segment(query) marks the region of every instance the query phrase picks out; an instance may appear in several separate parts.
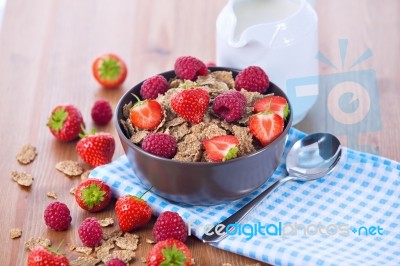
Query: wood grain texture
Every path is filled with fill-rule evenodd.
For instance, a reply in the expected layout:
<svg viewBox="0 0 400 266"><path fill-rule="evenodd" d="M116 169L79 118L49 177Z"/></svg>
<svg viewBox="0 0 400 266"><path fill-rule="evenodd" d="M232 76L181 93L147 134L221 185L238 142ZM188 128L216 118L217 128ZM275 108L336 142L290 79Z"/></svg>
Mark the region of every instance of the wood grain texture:
<svg viewBox="0 0 400 266"><path fill-rule="evenodd" d="M45 126L52 107L58 104L69 102L79 107L89 128L93 126L90 116L90 109L95 99L106 98L114 106L125 91L148 76L171 69L175 58L182 55L193 55L207 62L215 60L215 19L227 0L168 1L156 0L139 1L125 0L108 1L102 0L73 1L59 0L26 1L22 0L8 0L0 35L0 142L0 163L3 185L0 199L1 225L0 237L1 241L0 260L2 265L26 265L27 253L24 249L24 241L31 237L46 236L56 244L62 241L80 244L76 228L83 219L90 216L75 204L68 190L79 183L79 178L68 178L56 170L54 166L59 161L68 159L78 160L74 143L58 143ZM318 3L320 50L330 58L339 59L337 39L348 38L348 61L354 61L367 47L373 51L373 57L354 70L371 68L375 70L379 92L379 100L382 126L377 132L357 134L358 143L378 146L380 154L395 160L400 160L400 143L398 135L400 126L399 87L400 35L398 30L400 5L398 1L329 0ZM91 63L95 57L106 52L115 52L125 59L129 73L122 88L115 90L102 90L91 76ZM205 245L195 238L190 238L188 244L198 265L221 265L226 262L235 265L253 264L255 261ZM56 191L59 200L66 203L71 209L73 220L71 228L66 232L58 233L47 229L43 220L43 211L52 200L45 195L50 191ZM325 105L326 93L322 92L319 100L308 117L297 127L308 132L326 130L328 118ZM21 165L14 159L20 148L28 142L38 148L38 156L34 162L26 166ZM31 189L22 189L10 179L9 174L13 170L24 170L36 177ZM144 241L151 238L151 229L153 221L138 232L142 243L137 253L137 258L144 257L151 246ZM22 238L14 240L9 239L9 230L15 227L23 228ZM94 215L99 218L115 216L112 205L106 211ZM117 135L113 125L95 128ZM118 142L114 158L123 154L122 146ZM335 73L322 64L320 70L322 74ZM131 265L144 265L138 260ZM340 137L346 142L346 133ZM78 254L67 254L71 258Z"/></svg>

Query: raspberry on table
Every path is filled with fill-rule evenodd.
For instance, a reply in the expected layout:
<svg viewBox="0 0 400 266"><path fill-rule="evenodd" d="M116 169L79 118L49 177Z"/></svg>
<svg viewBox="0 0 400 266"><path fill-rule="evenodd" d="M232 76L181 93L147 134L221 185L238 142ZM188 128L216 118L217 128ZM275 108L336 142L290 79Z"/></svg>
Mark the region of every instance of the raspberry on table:
<svg viewBox="0 0 400 266"><path fill-rule="evenodd" d="M94 122L99 125L105 125L109 123L112 118L112 108L109 102L105 100L96 100L91 110L91 116Z"/></svg>
<svg viewBox="0 0 400 266"><path fill-rule="evenodd" d="M154 155L166 158L173 158L177 151L177 143L174 137L168 134L162 133L153 133L148 135L144 138L144 139L142 143L142 149Z"/></svg>
<svg viewBox="0 0 400 266"><path fill-rule="evenodd" d="M47 226L56 231L63 231L67 230L70 224L71 224L72 218L70 214L70 211L66 204L57 201L57 202L50 203L45 210L44 215L45 222Z"/></svg>
<svg viewBox="0 0 400 266"><path fill-rule="evenodd" d="M117 258L116 258L109 260L106 264L106 266L126 266L126 263L123 261Z"/></svg>
<svg viewBox="0 0 400 266"><path fill-rule="evenodd" d="M204 62L194 57L190 56L184 56L177 58L174 65L174 69L176 74L180 79L187 80L195 81L196 80L198 76L204 76L208 74L208 69Z"/></svg>
<svg viewBox="0 0 400 266"><path fill-rule="evenodd" d="M165 77L160 75L156 75L145 80L142 85L140 91L140 95L141 95L143 99L156 99L158 96L158 94L164 94L169 88L169 84Z"/></svg>
<svg viewBox="0 0 400 266"><path fill-rule="evenodd" d="M212 107L213 112L224 120L229 123L237 121L241 118L245 110L246 105L247 101L245 96L241 93L237 91L229 91L224 93L217 96L214 100Z"/></svg>
<svg viewBox="0 0 400 266"><path fill-rule="evenodd" d="M89 217L84 220L79 227L78 232L80 238L83 244L89 247L95 247L99 245L100 244L103 237L103 231L101 226L97 219L92 217Z"/></svg>
<svg viewBox="0 0 400 266"><path fill-rule="evenodd" d="M235 79L236 89L237 90L239 90L244 89L248 91L253 92L265 93L269 87L269 78L262 68L261 68L257 66L250 66L246 68L239 72Z"/></svg>
<svg viewBox="0 0 400 266"><path fill-rule="evenodd" d="M175 239L180 241L185 242L187 238L188 232L187 226L181 217L177 212L166 211L162 213L157 219L153 227L153 237L156 242L158 242L169 239Z"/></svg>

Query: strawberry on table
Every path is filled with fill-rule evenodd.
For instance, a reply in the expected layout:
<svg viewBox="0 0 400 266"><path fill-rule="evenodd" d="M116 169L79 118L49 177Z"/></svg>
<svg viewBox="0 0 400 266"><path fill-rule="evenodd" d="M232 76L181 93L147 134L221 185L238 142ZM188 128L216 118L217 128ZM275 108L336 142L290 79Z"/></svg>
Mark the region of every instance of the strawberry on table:
<svg viewBox="0 0 400 266"><path fill-rule="evenodd" d="M174 95L171 100L171 106L174 111L180 116L186 120L192 123L197 124L201 122L206 111L209 103L210 99L208 92L203 89L199 87L193 88L185 89Z"/></svg>
<svg viewBox="0 0 400 266"><path fill-rule="evenodd" d="M280 96L271 95L263 98L255 102L253 106L254 110L256 113L269 111L275 113L279 115L280 115L285 121L289 113L289 108L288 103L286 99Z"/></svg>
<svg viewBox="0 0 400 266"><path fill-rule="evenodd" d="M58 254L58 250L53 251L40 246L31 251L28 256L28 261L27 265L30 266L50 266L48 265L57 266L68 266L70 265L68 259L63 255L59 253Z"/></svg>
<svg viewBox="0 0 400 266"><path fill-rule="evenodd" d="M211 160L215 162L219 162L229 160L237 157L239 140L235 136L231 135L220 135L222 136L217 136L209 139L203 140L203 145L205 149L206 154Z"/></svg>
<svg viewBox="0 0 400 266"><path fill-rule="evenodd" d="M283 131L284 127L284 121L282 117L277 114L270 112L266 112L264 113L259 113L254 115L250 117L249 124L249 129L252 134L258 139L263 146L267 145L277 138Z"/></svg>
<svg viewBox="0 0 400 266"><path fill-rule="evenodd" d="M75 199L78 204L81 208L90 212L96 212L105 209L108 205L111 199L112 194L109 186L104 182L100 180L94 179L88 179L81 182L78 186L75 191Z"/></svg>
<svg viewBox="0 0 400 266"><path fill-rule="evenodd" d="M82 115L78 108L71 104L64 104L62 105L58 105L54 107L48 120L47 126L49 127L50 131L55 137L57 140L65 142L70 141L77 139L81 131L81 127L85 126Z"/></svg>
<svg viewBox="0 0 400 266"><path fill-rule="evenodd" d="M111 89L119 87L125 80L127 75L127 68L125 62L121 58L114 54L106 54L99 57L95 59L92 65L92 71L95 78L103 87Z"/></svg>
<svg viewBox="0 0 400 266"><path fill-rule="evenodd" d="M93 134L87 135L88 134L82 135L82 140L79 140L76 146L76 150L79 155L82 159L82 160L91 165L95 167L105 164L110 163L112 159L115 149L115 142L114 138L111 134L107 133L95 133L92 131Z"/></svg>
<svg viewBox="0 0 400 266"><path fill-rule="evenodd" d="M192 262L192 257L190 251L186 245L182 242L178 240L173 239L169 239L156 243L149 252L147 258L147 266L171 265L190 266Z"/></svg>
<svg viewBox="0 0 400 266"><path fill-rule="evenodd" d="M132 230L142 226L148 223L152 215L152 211L149 205L142 199L138 197L130 195L120 197L116 202L115 207L117 218L120 228L124 232L128 232Z"/></svg>
<svg viewBox="0 0 400 266"><path fill-rule="evenodd" d="M152 130L156 129L161 122L164 116L162 108L159 102L153 99L141 100L134 94L133 95L137 101L130 109L130 119L133 125L139 128L148 130Z"/></svg>

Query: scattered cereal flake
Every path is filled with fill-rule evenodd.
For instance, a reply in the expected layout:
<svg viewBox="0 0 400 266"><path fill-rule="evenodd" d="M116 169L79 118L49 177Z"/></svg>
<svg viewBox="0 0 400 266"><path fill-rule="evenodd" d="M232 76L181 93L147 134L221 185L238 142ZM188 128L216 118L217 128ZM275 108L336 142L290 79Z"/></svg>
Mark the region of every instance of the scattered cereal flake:
<svg viewBox="0 0 400 266"><path fill-rule="evenodd" d="M146 238L146 243L151 244L155 244L156 242L154 240Z"/></svg>
<svg viewBox="0 0 400 266"><path fill-rule="evenodd" d="M31 163L35 158L37 154L37 152L36 147L33 146L29 144L25 144L16 156L17 161L20 163L25 165Z"/></svg>
<svg viewBox="0 0 400 266"><path fill-rule="evenodd" d="M233 75L231 71L215 71L209 74L216 79L216 80L221 81L227 84L230 89L235 89L235 81L233 77Z"/></svg>
<svg viewBox="0 0 400 266"><path fill-rule="evenodd" d="M70 160L65 160L67 161L62 161L57 163L55 167L58 171L62 172L68 176L77 176L82 174L83 173L83 169L80 165L79 162Z"/></svg>
<svg viewBox="0 0 400 266"><path fill-rule="evenodd" d="M201 139L199 140L209 139L217 136L226 135L226 131L218 126L219 125L214 124L210 124L203 130L201 135L200 136Z"/></svg>
<svg viewBox="0 0 400 266"><path fill-rule="evenodd" d="M77 247L76 246L75 251L81 253L88 255L90 255L92 253L93 249L94 248L88 247Z"/></svg>
<svg viewBox="0 0 400 266"><path fill-rule="evenodd" d="M136 234L125 233L123 237L120 237L116 238L115 242L116 246L117 246L124 250L131 250L133 251L137 249L139 240L139 236L135 235Z"/></svg>
<svg viewBox="0 0 400 266"><path fill-rule="evenodd" d="M76 249L76 246L72 243L67 243L67 245L66 245L69 251L72 251Z"/></svg>
<svg viewBox="0 0 400 266"><path fill-rule="evenodd" d="M171 127L165 130L165 133L169 134L175 138L178 141L182 139L188 134L190 133L190 131L189 124L186 122L177 126Z"/></svg>
<svg viewBox="0 0 400 266"><path fill-rule="evenodd" d="M232 264L228 263L223 263L222 266L232 266Z"/></svg>
<svg viewBox="0 0 400 266"><path fill-rule="evenodd" d="M246 264L246 266L261 266L261 264L259 263L256 263L252 264Z"/></svg>
<svg viewBox="0 0 400 266"><path fill-rule="evenodd" d="M195 261L194 258L191 258L191 265L195 265Z"/></svg>
<svg viewBox="0 0 400 266"><path fill-rule="evenodd" d="M47 192L47 196L50 198L52 198L56 200L57 198L57 194L54 192Z"/></svg>
<svg viewBox="0 0 400 266"><path fill-rule="evenodd" d="M91 171L92 170L86 170L85 172L81 174L81 179L82 181L87 180Z"/></svg>
<svg viewBox="0 0 400 266"><path fill-rule="evenodd" d="M239 91L245 96L247 104L245 105L248 107L252 107L256 101L265 97L266 95L261 94L257 92L250 92L246 90L242 89Z"/></svg>
<svg viewBox="0 0 400 266"><path fill-rule="evenodd" d="M125 118L129 118L130 116L130 110L133 105L132 101L130 102L129 103L124 105L123 108L123 114Z"/></svg>
<svg viewBox="0 0 400 266"><path fill-rule="evenodd" d="M70 261L70 265L73 266L93 266L97 265L100 261L101 260L93 257L87 256L89 257L79 257L76 259L72 261Z"/></svg>
<svg viewBox="0 0 400 266"><path fill-rule="evenodd" d="M11 174L12 179L20 185L23 186L28 187L32 185L33 181L34 178L30 175L24 172L14 171L12 171Z"/></svg>
<svg viewBox="0 0 400 266"><path fill-rule="evenodd" d="M71 193L69 194L75 195L76 189L76 187L72 187L69 192Z"/></svg>
<svg viewBox="0 0 400 266"><path fill-rule="evenodd" d="M118 237L122 236L123 232L121 230L117 229L117 230L110 232L112 233L106 233L106 231L103 235L103 239L105 240L114 239Z"/></svg>
<svg viewBox="0 0 400 266"><path fill-rule="evenodd" d="M106 227L114 224L114 219L111 217L110 217L103 219L97 221L100 223L101 227Z"/></svg>
<svg viewBox="0 0 400 266"><path fill-rule="evenodd" d="M143 263L146 263L147 261L145 257L140 257L140 261Z"/></svg>
<svg viewBox="0 0 400 266"><path fill-rule="evenodd" d="M51 245L51 241L49 239L41 237L35 238L32 237L26 241L24 245L27 250L31 251L35 248L39 246L48 247L52 246Z"/></svg>
<svg viewBox="0 0 400 266"><path fill-rule="evenodd" d="M103 261L105 263L114 258L116 258L120 259L126 263L128 264L135 256L136 255L135 252L134 252L130 250L115 250L101 261Z"/></svg>
<svg viewBox="0 0 400 266"><path fill-rule="evenodd" d="M96 248L96 254L97 258L104 262L107 257L110 256L110 250L114 248L114 244L107 242L106 242L101 245L101 246Z"/></svg>
<svg viewBox="0 0 400 266"><path fill-rule="evenodd" d="M22 230L19 228L12 228L10 231L10 237L11 239L15 239L21 237L22 233Z"/></svg>

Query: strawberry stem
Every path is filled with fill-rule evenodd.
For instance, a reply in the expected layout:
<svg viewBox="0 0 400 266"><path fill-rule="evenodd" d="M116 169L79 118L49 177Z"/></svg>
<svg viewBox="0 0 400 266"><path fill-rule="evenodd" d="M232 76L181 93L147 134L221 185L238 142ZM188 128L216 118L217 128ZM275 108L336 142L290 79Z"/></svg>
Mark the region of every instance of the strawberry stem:
<svg viewBox="0 0 400 266"><path fill-rule="evenodd" d="M81 129L83 133L79 133L79 136L81 139L89 135L94 135L96 132L94 128L91 129L90 133L87 131L83 125L84 124L79 125L81 126Z"/></svg>
<svg viewBox="0 0 400 266"><path fill-rule="evenodd" d="M161 252L165 259L164 260L160 265L160 266L175 265L185 265L185 263L187 259L185 253L177 248L177 247L175 244L171 247L167 245Z"/></svg>

